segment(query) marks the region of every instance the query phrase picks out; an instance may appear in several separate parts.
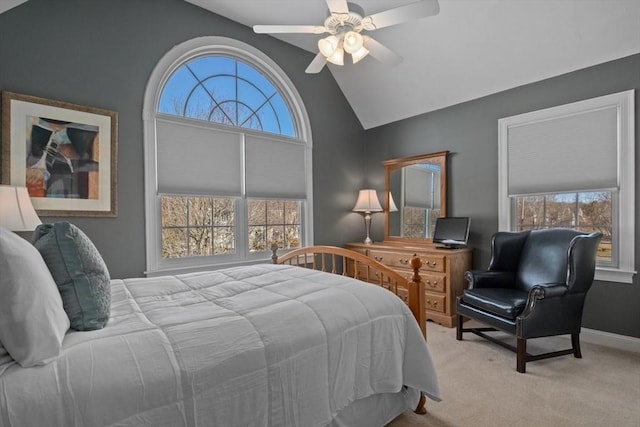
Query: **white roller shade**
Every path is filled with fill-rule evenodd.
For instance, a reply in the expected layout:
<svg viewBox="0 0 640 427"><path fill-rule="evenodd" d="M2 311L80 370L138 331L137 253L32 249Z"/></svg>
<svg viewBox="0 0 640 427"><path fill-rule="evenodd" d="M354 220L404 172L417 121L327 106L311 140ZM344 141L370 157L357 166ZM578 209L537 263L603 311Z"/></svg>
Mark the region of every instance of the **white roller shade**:
<svg viewBox="0 0 640 427"><path fill-rule="evenodd" d="M617 118L617 107L613 105L607 107L528 124L509 126L507 154L508 162L508 196L617 188L618 127Z"/></svg>
<svg viewBox="0 0 640 427"><path fill-rule="evenodd" d="M441 209L441 174L439 173L434 173L433 176L433 208L436 209Z"/></svg>
<svg viewBox="0 0 640 427"><path fill-rule="evenodd" d="M306 197L305 147L302 143L290 142L246 135L246 194L250 197L278 197L302 199Z"/></svg>
<svg viewBox="0 0 640 427"><path fill-rule="evenodd" d="M240 196L242 188L242 135L209 128L157 120L157 152L158 192L163 193L186 194L207 194Z"/></svg>
<svg viewBox="0 0 640 427"><path fill-rule="evenodd" d="M403 167L405 182L404 181L405 197L405 206L415 208L430 209L434 207L434 174L431 170L415 166Z"/></svg>

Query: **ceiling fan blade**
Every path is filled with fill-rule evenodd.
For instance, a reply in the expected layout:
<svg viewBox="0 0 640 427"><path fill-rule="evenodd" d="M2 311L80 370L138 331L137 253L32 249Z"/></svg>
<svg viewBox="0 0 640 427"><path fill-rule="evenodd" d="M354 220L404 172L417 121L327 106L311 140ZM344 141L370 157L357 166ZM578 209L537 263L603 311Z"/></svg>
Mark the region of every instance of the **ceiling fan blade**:
<svg viewBox="0 0 640 427"><path fill-rule="evenodd" d="M305 72L311 74L319 73L325 65L327 61L326 59L322 53L318 53L316 56L306 69Z"/></svg>
<svg viewBox="0 0 640 427"><path fill-rule="evenodd" d="M364 36L364 47L368 50L370 55L381 62L390 66L394 66L402 62L403 58L385 46L378 42L374 39L368 36Z"/></svg>
<svg viewBox="0 0 640 427"><path fill-rule="evenodd" d="M326 0L327 5L331 13L337 13L344 14L349 13L348 5L346 0Z"/></svg>
<svg viewBox="0 0 640 427"><path fill-rule="evenodd" d="M380 12L363 18L362 26L367 30L372 30L386 27L402 23L408 21L423 18L429 16L437 15L440 11L438 0L422 0L414 3Z"/></svg>
<svg viewBox="0 0 640 427"><path fill-rule="evenodd" d="M255 33L304 33L321 34L327 32L327 28L323 26L301 25L254 25L253 29Z"/></svg>

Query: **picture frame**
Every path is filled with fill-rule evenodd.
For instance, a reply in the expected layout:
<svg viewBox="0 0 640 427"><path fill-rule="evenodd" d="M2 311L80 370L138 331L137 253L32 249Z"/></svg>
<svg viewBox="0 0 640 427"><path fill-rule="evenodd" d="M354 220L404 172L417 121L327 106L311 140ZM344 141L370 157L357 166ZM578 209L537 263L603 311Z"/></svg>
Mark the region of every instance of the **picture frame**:
<svg viewBox="0 0 640 427"><path fill-rule="evenodd" d="M34 207L40 216L62 216L117 217L117 149L118 117L115 111L52 100L34 96L2 91L2 184L27 187Z"/></svg>

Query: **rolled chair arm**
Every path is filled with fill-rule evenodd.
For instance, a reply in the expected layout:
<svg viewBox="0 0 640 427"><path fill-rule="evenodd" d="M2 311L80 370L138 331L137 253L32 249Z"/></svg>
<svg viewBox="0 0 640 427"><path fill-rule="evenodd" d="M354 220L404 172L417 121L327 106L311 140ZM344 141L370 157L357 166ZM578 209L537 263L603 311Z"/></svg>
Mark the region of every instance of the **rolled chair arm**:
<svg viewBox="0 0 640 427"><path fill-rule="evenodd" d="M469 283L469 288L509 288L513 286L515 278L515 273L506 271L475 270L466 271L464 277Z"/></svg>
<svg viewBox="0 0 640 427"><path fill-rule="evenodd" d="M532 292L537 289L538 294L536 298L540 299L556 297L565 295L567 293L568 289L567 285L563 284L547 284L543 285L539 285L532 288Z"/></svg>
<svg viewBox="0 0 640 427"><path fill-rule="evenodd" d="M529 292L524 312L520 315L525 318L533 311L537 301L542 300L564 296L567 292L568 288L566 284L546 284L542 285L535 285Z"/></svg>

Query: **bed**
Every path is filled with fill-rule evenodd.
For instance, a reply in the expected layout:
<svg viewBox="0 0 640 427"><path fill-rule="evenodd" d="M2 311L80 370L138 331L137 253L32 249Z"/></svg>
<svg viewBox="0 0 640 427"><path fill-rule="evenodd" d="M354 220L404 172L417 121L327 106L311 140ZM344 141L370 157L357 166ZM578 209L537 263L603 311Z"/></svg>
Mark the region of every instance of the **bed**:
<svg viewBox="0 0 640 427"><path fill-rule="evenodd" d="M105 328L86 331L67 330L58 355L46 364L25 368L0 351L0 426L278 426L382 426L407 409L423 409L423 396L440 400L437 377L424 337L408 304L383 287L411 289L411 284L383 279L379 287L347 276L349 260L339 274L302 268L288 256L271 263L155 278L110 279L110 316ZM383 266L355 257L377 272L388 273ZM311 260L314 248L303 250ZM332 252L326 247L319 248L325 254Z"/></svg>

